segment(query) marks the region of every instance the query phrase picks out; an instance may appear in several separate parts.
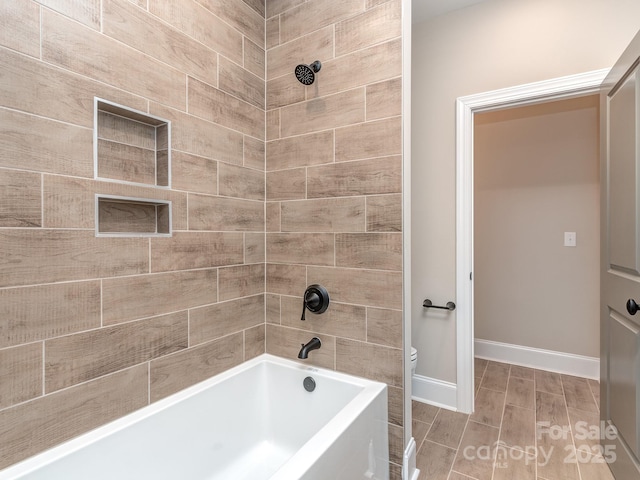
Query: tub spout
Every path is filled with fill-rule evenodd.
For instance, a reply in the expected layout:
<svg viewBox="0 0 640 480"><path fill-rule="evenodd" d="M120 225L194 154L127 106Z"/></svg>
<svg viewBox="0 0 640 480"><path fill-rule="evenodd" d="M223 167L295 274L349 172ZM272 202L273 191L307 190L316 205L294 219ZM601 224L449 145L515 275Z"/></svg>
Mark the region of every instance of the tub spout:
<svg viewBox="0 0 640 480"><path fill-rule="evenodd" d="M308 359L308 353L313 350L319 349L321 347L321 343L320 338L314 337L306 344L302 344L302 347L298 355L298 359Z"/></svg>

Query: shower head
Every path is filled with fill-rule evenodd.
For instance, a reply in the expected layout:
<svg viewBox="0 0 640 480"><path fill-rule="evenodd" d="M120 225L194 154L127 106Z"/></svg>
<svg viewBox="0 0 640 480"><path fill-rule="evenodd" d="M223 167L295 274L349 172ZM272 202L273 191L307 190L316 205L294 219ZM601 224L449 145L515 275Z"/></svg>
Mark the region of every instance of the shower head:
<svg viewBox="0 0 640 480"><path fill-rule="evenodd" d="M310 85L314 83L315 77L315 73L319 72L321 68L321 62L317 60L310 64L311 65L301 64L297 65L294 72L297 79L304 85Z"/></svg>

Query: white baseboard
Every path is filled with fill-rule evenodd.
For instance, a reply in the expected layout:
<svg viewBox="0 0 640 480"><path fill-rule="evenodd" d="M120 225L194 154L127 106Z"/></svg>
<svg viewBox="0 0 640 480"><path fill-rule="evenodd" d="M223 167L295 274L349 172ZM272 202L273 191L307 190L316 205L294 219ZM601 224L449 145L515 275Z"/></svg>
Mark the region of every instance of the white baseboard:
<svg viewBox="0 0 640 480"><path fill-rule="evenodd" d="M578 355L517 345L503 343L479 339L475 339L474 345L476 357L544 370L565 374L594 379L600 379L600 362L599 358Z"/></svg>
<svg viewBox="0 0 640 480"><path fill-rule="evenodd" d="M402 480L418 480L420 471L416 467L416 463L417 449L415 439L411 437L405 449L403 456Z"/></svg>
<svg viewBox="0 0 640 480"><path fill-rule="evenodd" d="M457 408L457 388L456 384L416 374L412 375L412 398L425 403L455 411Z"/></svg>

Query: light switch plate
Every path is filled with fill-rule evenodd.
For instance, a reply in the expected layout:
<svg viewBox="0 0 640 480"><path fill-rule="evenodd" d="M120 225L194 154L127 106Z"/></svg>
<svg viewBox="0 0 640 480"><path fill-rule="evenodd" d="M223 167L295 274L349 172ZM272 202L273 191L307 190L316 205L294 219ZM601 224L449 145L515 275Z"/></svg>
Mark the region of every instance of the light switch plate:
<svg viewBox="0 0 640 480"><path fill-rule="evenodd" d="M576 243L577 239L576 236L576 232L564 232L564 246L567 247L576 247Z"/></svg>

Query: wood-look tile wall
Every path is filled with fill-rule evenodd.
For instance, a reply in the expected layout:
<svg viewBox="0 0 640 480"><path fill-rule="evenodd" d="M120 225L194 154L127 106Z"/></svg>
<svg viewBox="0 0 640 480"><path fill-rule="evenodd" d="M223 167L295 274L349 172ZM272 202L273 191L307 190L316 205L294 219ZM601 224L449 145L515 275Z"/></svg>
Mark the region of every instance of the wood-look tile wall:
<svg viewBox="0 0 640 480"><path fill-rule="evenodd" d="M265 352L295 359L301 342L319 335L324 345L308 362L386 382L389 386L389 423L392 472L398 473L402 454L403 410L402 358L401 73L401 0L15 0L0 3L0 237L0 469ZM94 96L171 121L171 188L94 179L93 152ZM95 238L95 194L164 200L172 202L172 238ZM298 319L304 288L311 283L324 283L332 297L331 309L322 316L308 315L305 324ZM295 65L316 60L324 64L315 84L305 88L292 76ZM130 147L144 146L118 139Z"/></svg>
<svg viewBox="0 0 640 480"><path fill-rule="evenodd" d="M0 468L6 466L141 407L257 355L265 350L265 24L263 0L150 0L18 0L0 2L0 220ZM156 188L155 172L122 160L105 166L115 169L107 176L142 183L138 185L94 179L93 148L94 96L172 121L172 189ZM173 236L169 238L95 238L95 198L98 194L172 201ZM101 116L101 141L136 154L148 148L148 134L130 121L124 129L116 117Z"/></svg>
<svg viewBox="0 0 640 480"><path fill-rule="evenodd" d="M323 341L321 349L311 353L307 362L385 382L389 385L390 450L393 473L399 473L403 444L402 311L402 281L401 48L401 2L397 0L268 0L266 4L267 81L266 98L266 305L267 311L266 352L295 359L301 344L316 335ZM300 321L301 299L307 284L322 283L328 290L332 300L328 311L321 315L306 314L306 322ZM297 63L310 63L316 60L323 62L314 84L306 87L297 82L292 72Z"/></svg>

